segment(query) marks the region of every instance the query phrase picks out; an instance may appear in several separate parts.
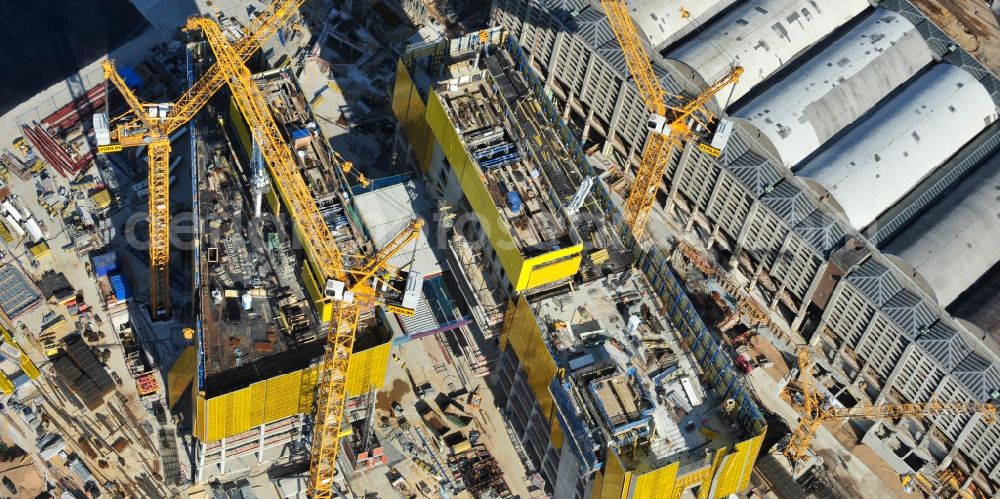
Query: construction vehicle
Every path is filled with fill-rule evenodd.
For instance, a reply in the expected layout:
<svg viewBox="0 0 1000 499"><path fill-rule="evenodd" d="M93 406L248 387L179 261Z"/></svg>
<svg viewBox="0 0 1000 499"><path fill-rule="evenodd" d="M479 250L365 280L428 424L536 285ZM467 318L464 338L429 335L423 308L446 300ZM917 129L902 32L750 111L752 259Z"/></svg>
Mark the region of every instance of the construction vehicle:
<svg viewBox="0 0 1000 499"><path fill-rule="evenodd" d="M338 247L305 182L289 147L282 137L260 88L253 82L251 74L239 52L229 41L219 25L209 18L190 18L184 28L188 31L200 31L213 51L222 77L226 81L271 173L275 186L284 192L290 214L298 234L303 236L307 261L325 281L324 295L332 310L328 325L326 350L318 380L308 488L308 498L332 499L337 454L345 405L347 373L360 318L368 316L376 306L384 306L388 311L413 315L413 309L406 307L406 300L391 304L387 298L398 289L391 284L396 282L399 270L389 265L389 260L419 237L423 221L416 219L372 257L343 254Z"/></svg>
<svg viewBox="0 0 1000 499"><path fill-rule="evenodd" d="M625 204L625 222L638 240L644 234L647 219L655 199L658 187L675 147L682 148L686 142L707 136L713 121L712 113L705 108L705 104L728 85L736 83L743 71L743 67L735 66L694 98L678 107L667 103L668 95L660 84L629 15L625 0L601 0L610 24L623 51L628 69L650 114L648 125L650 131L633 185ZM702 149L716 156L721 152L706 144Z"/></svg>
<svg viewBox="0 0 1000 499"><path fill-rule="evenodd" d="M872 420L879 419L897 419L903 417L953 415L972 413L978 413L984 422L991 424L996 421L996 408L992 403L970 402L943 402L935 401L913 404L885 404L873 406L847 408L837 407L825 400L815 387L811 350L808 346L798 348L797 355L800 382L798 388L801 392L801 399L805 412L782 451L794 469L797 463L804 462L809 455L809 446L822 424L826 422L856 419Z"/></svg>
<svg viewBox="0 0 1000 499"><path fill-rule="evenodd" d="M138 99L117 71L112 60L104 60L103 65L105 81L113 83L127 104L128 112L112 119L107 112L94 114L94 127L99 153L117 152L127 147L148 147L148 169L149 255L150 259L149 302L150 313L154 320L166 319L170 313L169 260L170 240L169 234L170 137L189 121L226 82L217 65L210 67L203 76L173 103L147 103ZM276 0L258 16L237 43L235 50L241 61L245 61L295 13L304 0Z"/></svg>

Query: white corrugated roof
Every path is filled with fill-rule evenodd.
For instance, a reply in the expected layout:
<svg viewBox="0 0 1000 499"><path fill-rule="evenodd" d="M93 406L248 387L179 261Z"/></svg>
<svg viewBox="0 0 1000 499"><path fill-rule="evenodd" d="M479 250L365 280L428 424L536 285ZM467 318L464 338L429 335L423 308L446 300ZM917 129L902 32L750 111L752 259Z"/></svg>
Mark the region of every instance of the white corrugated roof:
<svg viewBox="0 0 1000 499"><path fill-rule="evenodd" d="M1000 260L1000 220L997 216L1000 211L1000 154L996 154L965 180L953 191L916 219L887 246L883 251L901 257L923 276L933 289L941 306L947 306Z"/></svg>
<svg viewBox="0 0 1000 499"><path fill-rule="evenodd" d="M752 101L734 115L748 121L764 133L785 165L791 167L805 158L829 139L874 107L876 103L932 61L932 53L912 23L899 14L877 9L863 22Z"/></svg>
<svg viewBox="0 0 1000 499"><path fill-rule="evenodd" d="M405 227L410 221L419 216L427 220L432 216L432 206L421 186L412 181L408 181L355 196L355 205L357 213L372 236L375 246L380 249ZM391 264L397 267L405 267L413 257L413 269L427 277L441 274L440 258L429 242L433 240L429 223L425 223L420 239L415 244L416 252L414 256L414 246L402 251L390 260Z"/></svg>
<svg viewBox="0 0 1000 499"><path fill-rule="evenodd" d="M700 26L705 21L733 4L736 0L701 0L692 2L685 0L629 0L627 4L629 12L632 18L646 36L651 46L655 49L672 43Z"/></svg>
<svg viewBox="0 0 1000 499"><path fill-rule="evenodd" d="M734 64L743 66L745 70L738 83L733 87L732 100L737 100L802 52L869 7L868 0L818 0L807 2L799 0L757 0L741 4L729 10L725 16L706 28L666 57L678 61L691 68L707 83L721 76ZM722 103L730 96L727 88L716 97Z"/></svg>
<svg viewBox="0 0 1000 499"><path fill-rule="evenodd" d="M971 74L951 64L941 63L931 68L861 122L854 125L843 135L797 169L796 174L814 180L833 196L842 208L854 227L860 230L872 222L969 140L997 118L997 114L990 94Z"/></svg>

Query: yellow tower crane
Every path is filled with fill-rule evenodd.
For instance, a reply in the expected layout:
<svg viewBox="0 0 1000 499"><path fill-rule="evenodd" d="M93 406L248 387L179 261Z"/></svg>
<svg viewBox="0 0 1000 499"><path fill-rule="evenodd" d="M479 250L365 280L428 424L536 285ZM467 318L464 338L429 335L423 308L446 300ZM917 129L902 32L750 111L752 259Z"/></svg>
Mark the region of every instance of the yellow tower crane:
<svg viewBox="0 0 1000 499"><path fill-rule="evenodd" d="M871 420L880 419L896 419L904 417L954 415L973 413L979 413L983 421L992 425L996 420L997 409L993 404L977 402L941 402L935 401L914 404L882 405L864 407L842 408L830 406L816 389L813 377L813 367L810 347L805 346L798 348L797 355L802 395L804 406L804 413L784 449L783 453L793 466L808 455L810 444L823 422L857 419Z"/></svg>
<svg viewBox="0 0 1000 499"><path fill-rule="evenodd" d="M674 148L683 146L686 141L696 139L708 131L713 120L712 113L703 107L711 98L727 86L736 83L743 71L742 67L734 67L693 99L677 108L667 104L667 95L658 80L630 17L624 0L602 0L602 5L625 56L627 67L650 114L648 126L651 132L647 140L633 186L625 204L625 222L637 239L644 233L647 219L655 199L655 194Z"/></svg>
<svg viewBox="0 0 1000 499"><path fill-rule="evenodd" d="M388 263L389 259L418 238L423 221L415 220L376 255L370 258L353 258L341 253L320 213L288 146L284 141L270 112L263 94L253 81L251 73L216 23L208 18L191 18L186 25L187 31L201 30L213 51L219 66L271 172L274 184L288 204L291 218L303 240L307 258L325 281L325 295L333 309L327 336L327 346L317 387L317 405L312 443L308 497L324 499L333 497L332 488L346 395L347 372L360 318L377 306L384 305L392 312L412 315L414 310L387 303L386 295L395 290L391 285L397 273Z"/></svg>
<svg viewBox="0 0 1000 499"><path fill-rule="evenodd" d="M166 318L170 313L169 288L170 213L169 194L170 135L190 120L226 82L217 66L210 67L203 76L173 103L145 103L135 96L118 73L112 60L104 60L103 65L105 79L116 87L128 104L128 112L105 123L113 128L104 139L98 133L98 151L102 153L119 151L126 147L148 146L148 193L150 274L149 287L150 291L149 302L151 315L157 320ZM293 15L304 0L275 0L256 18L234 48L241 61L245 61Z"/></svg>

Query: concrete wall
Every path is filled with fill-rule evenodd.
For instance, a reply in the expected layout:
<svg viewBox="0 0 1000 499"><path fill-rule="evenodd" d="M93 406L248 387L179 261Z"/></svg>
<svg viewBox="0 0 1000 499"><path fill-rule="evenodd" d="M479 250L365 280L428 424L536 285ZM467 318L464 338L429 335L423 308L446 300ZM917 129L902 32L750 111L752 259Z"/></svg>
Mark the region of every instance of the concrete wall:
<svg viewBox="0 0 1000 499"><path fill-rule="evenodd" d="M870 110L879 101L933 60L930 49L912 24L899 14L878 8L863 22L735 113L735 117L745 122L748 130L756 129L760 133L758 140L769 145L777 157L788 167L794 166L836 134Z"/></svg>

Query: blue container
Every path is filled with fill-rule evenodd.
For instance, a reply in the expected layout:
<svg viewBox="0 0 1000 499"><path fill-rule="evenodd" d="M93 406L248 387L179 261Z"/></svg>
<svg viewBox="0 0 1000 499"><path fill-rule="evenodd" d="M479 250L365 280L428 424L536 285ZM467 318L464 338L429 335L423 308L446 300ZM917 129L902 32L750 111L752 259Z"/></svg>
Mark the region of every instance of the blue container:
<svg viewBox="0 0 1000 499"><path fill-rule="evenodd" d="M117 257L114 251L92 257L92 264L94 272L97 277L102 277L117 269Z"/></svg>
<svg viewBox="0 0 1000 499"><path fill-rule="evenodd" d="M507 198L508 204L512 212L517 213L521 211L522 205L522 201L519 195L516 191L511 191L507 193Z"/></svg>
<svg viewBox="0 0 1000 499"><path fill-rule="evenodd" d="M108 278L114 292L115 296L118 301L125 301L129 299L131 295L124 278L121 273L116 272L108 274Z"/></svg>
<svg viewBox="0 0 1000 499"><path fill-rule="evenodd" d="M299 129L291 132L291 137L293 142L300 139L307 138L310 136L310 131L307 129Z"/></svg>

